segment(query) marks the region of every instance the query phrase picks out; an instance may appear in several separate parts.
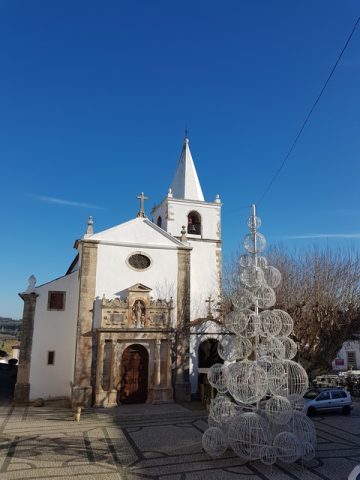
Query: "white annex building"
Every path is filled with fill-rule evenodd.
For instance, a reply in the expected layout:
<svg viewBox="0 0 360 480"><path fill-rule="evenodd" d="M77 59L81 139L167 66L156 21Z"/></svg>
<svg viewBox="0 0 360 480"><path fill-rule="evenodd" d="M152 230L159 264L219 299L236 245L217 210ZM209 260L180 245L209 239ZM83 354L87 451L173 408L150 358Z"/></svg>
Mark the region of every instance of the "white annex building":
<svg viewBox="0 0 360 480"><path fill-rule="evenodd" d="M221 201L217 194L213 202L205 201L189 146L189 140L185 138L175 176L166 196L152 211L152 221L145 215L144 194L139 195L140 208L136 218L101 232L95 233L91 216L85 235L74 243L78 254L65 275L38 287L34 276L30 277L28 289L20 295L24 302L23 327L18 375L14 398L18 403L40 398L68 398L75 405L113 406L124 403L188 400L199 390L198 373L216 349L216 340L224 330L216 309L221 289ZM203 365L198 365L199 357Z"/></svg>

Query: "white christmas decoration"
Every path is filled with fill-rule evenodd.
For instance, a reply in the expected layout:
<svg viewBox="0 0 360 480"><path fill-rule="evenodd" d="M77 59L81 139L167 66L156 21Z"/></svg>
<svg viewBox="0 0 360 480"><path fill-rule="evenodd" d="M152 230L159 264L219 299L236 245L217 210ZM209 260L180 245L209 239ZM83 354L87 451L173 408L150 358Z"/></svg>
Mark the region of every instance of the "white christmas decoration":
<svg viewBox="0 0 360 480"><path fill-rule="evenodd" d="M262 221L257 217L254 205L252 214L248 221L250 232L244 238L243 246L247 253L240 256L239 262L241 270L240 277L241 287L232 312L224 320L230 334L223 336L218 345L218 353L227 365L215 364L209 369L208 378L209 382L218 392L217 396L211 400L208 423L209 427L203 435L203 448L211 457L220 457L229 446L244 462L258 460L267 465L272 465L278 461L285 463L293 463L300 459L305 462L311 460L315 457L316 435L313 423L303 412L304 403L303 396L308 388L308 377L303 367L294 360L297 353L297 344L289 337L293 330L293 320L287 312L272 307L276 304L275 290L281 282L281 274L274 266L269 266L266 257L259 255L265 250L266 242L265 237L257 231Z"/></svg>
<svg viewBox="0 0 360 480"><path fill-rule="evenodd" d="M213 364L209 369L208 373L208 377L207 377L209 382L217 391L221 393L225 393L228 389L227 384L227 367L221 364Z"/></svg>
<svg viewBox="0 0 360 480"><path fill-rule="evenodd" d="M227 441L225 435L222 430L216 427L211 427L207 429L202 438L202 442L204 450L206 450L209 455L213 457L217 457L222 455L226 451L227 447Z"/></svg>

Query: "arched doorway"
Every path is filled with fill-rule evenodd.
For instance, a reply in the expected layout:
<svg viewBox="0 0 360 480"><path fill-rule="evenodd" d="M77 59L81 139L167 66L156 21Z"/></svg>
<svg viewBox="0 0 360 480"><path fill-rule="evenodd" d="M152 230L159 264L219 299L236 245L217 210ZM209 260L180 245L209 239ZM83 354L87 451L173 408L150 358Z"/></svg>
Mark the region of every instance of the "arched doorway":
<svg viewBox="0 0 360 480"><path fill-rule="evenodd" d="M200 343L198 351L198 368L210 368L213 364L218 363L224 363L224 360L219 356L218 351L218 340L210 338Z"/></svg>
<svg viewBox="0 0 360 480"><path fill-rule="evenodd" d="M123 404L142 403L146 402L148 390L148 368L149 356L146 348L138 344L133 344L125 349L122 356L120 377L121 379L121 384L119 394L119 402Z"/></svg>
<svg viewBox="0 0 360 480"><path fill-rule="evenodd" d="M207 380L207 373L209 368L216 363L224 364L224 360L219 356L218 351L218 340L210 338L200 343L198 350L198 390L200 398L201 403L205 406L209 402L211 397L213 396L213 392Z"/></svg>

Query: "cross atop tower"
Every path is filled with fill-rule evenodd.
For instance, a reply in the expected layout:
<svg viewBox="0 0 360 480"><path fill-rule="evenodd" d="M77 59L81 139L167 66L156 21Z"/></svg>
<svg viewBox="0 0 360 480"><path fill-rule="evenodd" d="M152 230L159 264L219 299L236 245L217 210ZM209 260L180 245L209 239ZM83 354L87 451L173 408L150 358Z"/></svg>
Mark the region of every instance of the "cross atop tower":
<svg viewBox="0 0 360 480"><path fill-rule="evenodd" d="M141 217L145 218L146 217L144 207L144 201L148 199L150 197L146 197L142 191L141 194L139 196L135 197L140 200L140 209L137 215L137 217Z"/></svg>

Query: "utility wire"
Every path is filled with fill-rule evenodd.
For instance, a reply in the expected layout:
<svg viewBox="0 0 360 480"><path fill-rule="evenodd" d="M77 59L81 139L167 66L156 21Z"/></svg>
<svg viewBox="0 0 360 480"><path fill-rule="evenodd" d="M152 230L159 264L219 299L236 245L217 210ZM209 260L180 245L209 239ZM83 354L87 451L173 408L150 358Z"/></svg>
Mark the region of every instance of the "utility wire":
<svg viewBox="0 0 360 480"><path fill-rule="evenodd" d="M335 63L322 88L304 121L303 122L299 131L289 150L283 160L281 164L277 170L261 196L256 204L258 205L261 203L265 196L268 192L283 168L286 162L290 156L294 149L304 129L317 105L324 92L340 61L355 31L360 21L360 15L356 21Z"/></svg>

